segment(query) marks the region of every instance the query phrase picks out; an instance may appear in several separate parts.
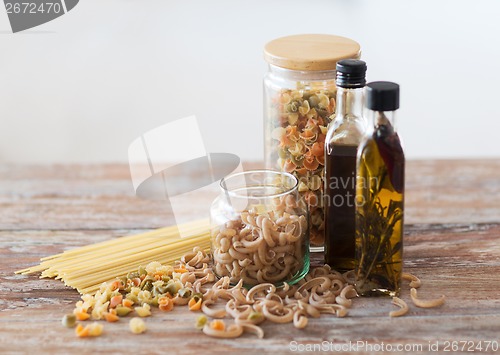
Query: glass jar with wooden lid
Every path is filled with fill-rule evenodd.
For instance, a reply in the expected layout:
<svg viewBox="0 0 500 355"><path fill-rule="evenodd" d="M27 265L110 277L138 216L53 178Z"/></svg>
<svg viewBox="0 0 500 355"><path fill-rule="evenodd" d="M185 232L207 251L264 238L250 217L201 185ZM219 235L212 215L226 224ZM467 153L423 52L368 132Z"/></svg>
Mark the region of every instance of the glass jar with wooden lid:
<svg viewBox="0 0 500 355"><path fill-rule="evenodd" d="M324 243L324 220L323 197L324 171L324 143L327 127L335 111L336 87L335 82L337 61L350 58L359 59L361 51L358 43L348 38L324 34L305 34L278 38L266 44L264 50L264 57L268 64L268 71L264 79L264 151L266 168L284 171L293 174L299 181L298 191L301 199L307 204L310 230L311 251L322 251Z"/></svg>

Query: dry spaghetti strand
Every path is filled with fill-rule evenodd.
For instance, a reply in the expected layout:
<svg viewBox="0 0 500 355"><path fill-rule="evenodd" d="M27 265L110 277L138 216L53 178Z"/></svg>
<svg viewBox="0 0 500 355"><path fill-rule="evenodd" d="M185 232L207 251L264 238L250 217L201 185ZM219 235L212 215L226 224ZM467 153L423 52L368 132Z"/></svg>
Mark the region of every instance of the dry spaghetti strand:
<svg viewBox="0 0 500 355"><path fill-rule="evenodd" d="M41 272L41 278L52 278L61 279L66 285L76 289L82 294L87 293L95 293L103 282L111 281L118 276L124 276L138 268L142 264L153 261L157 261L169 265L197 246L206 251L210 249L210 232L209 221L205 219L192 222L182 225L182 229L188 236L181 237L176 226L170 226L143 233L122 237L107 241L97 243L66 251L62 253L42 258L40 264L26 269L16 271L16 274L26 275Z"/></svg>

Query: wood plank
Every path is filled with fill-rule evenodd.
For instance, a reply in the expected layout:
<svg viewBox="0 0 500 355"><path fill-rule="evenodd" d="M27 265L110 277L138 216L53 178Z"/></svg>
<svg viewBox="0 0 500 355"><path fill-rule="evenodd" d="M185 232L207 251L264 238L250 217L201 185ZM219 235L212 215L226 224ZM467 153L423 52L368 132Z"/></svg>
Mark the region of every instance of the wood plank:
<svg viewBox="0 0 500 355"><path fill-rule="evenodd" d="M405 270L419 275L425 283L420 292L422 297L435 297L444 293L448 300L443 307L435 309L420 309L412 306L409 315L400 319L389 319L388 312L394 308L388 298L356 299L349 317L341 319L328 316L310 320L308 327L303 330L294 329L292 325L265 324L266 338L258 341L251 335L235 340L218 340L198 335L193 326L196 315L181 308L172 313L158 313L147 319L149 330L145 335L121 338L118 334L128 334L126 318L117 324L105 324L106 333L102 338L84 340L76 339L72 331L61 328L59 321L63 314L71 311L78 295L55 280L40 280L32 276L12 275L14 269L32 263L46 251L55 252L74 246L103 240L110 236L121 236L124 231L76 231L0 232L2 258L0 280L0 341L12 344L8 349L22 349L28 352L37 350L41 343L44 352L63 353L70 350L103 351L117 349L114 347L149 350L141 347L153 343L160 349L167 347L176 353L205 348L215 351L241 351L252 353L284 352L288 350L293 339L301 344L317 344L325 340L334 340L338 343L361 340L373 343L408 344L426 344L430 341L461 340L496 340L500 329L500 301L497 290L500 285L497 276L500 272L500 225L493 224L431 228L427 230L419 226L408 226L405 242ZM409 290L405 288L401 297L409 302ZM24 334L30 334L29 340Z"/></svg>
<svg viewBox="0 0 500 355"><path fill-rule="evenodd" d="M0 230L50 229L54 230L69 229L133 229L156 228L173 223L171 206L165 201L150 201L135 197L127 166L122 164L110 165L38 166L0 166L0 206L2 210L2 217L0 221ZM408 161L407 176L405 222L409 224L485 223L500 222L500 204L497 199L500 194L500 159L485 160L427 161ZM188 212L197 207L199 213L208 210L211 199L200 193L200 200L206 199L204 203L194 203L189 199L181 208ZM259 167L260 163L247 163L246 168Z"/></svg>
<svg viewBox="0 0 500 355"><path fill-rule="evenodd" d="M311 320L305 330L297 330L291 325L263 324L267 338L258 341L252 334L235 340L220 340L202 336L192 327L196 315L181 307L170 313L155 314L146 320L149 328L147 333L137 336L129 335L126 319L114 324L105 324L105 335L95 339L77 339L71 331L59 325L62 315L71 311L79 295L58 281L12 274L15 270L36 264L39 258L75 247L170 224L173 220L170 206L164 202L139 200L134 196L126 165L0 166L0 340L2 353L144 353L237 352L263 354L289 352L291 340L303 345L318 345L324 340L342 344L360 340L373 344L421 344L425 353L430 342L439 341L442 351L445 341L462 340L500 340L500 298L498 294L500 263L500 159L488 160L424 161L408 161L406 203L405 270L419 275L424 283L420 293L422 298L447 295L446 305L436 309L411 308L409 315L398 319L388 318L387 313L394 308L386 298L356 299L349 316L342 319L325 316ZM187 200L182 212L189 218L194 207L207 208L200 201ZM409 302L409 291L405 288L401 297ZM314 264L321 264L321 256L314 255ZM358 353L371 353L362 347Z"/></svg>

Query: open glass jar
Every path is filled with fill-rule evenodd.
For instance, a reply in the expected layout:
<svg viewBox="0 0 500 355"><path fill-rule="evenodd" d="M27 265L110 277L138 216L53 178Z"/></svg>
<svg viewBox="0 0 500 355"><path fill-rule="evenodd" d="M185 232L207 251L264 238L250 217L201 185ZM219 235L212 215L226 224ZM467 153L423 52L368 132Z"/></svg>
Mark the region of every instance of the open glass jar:
<svg viewBox="0 0 500 355"><path fill-rule="evenodd" d="M251 286L261 283L272 283L279 286L286 282L293 285L309 272L309 233L306 208L298 197L298 181L292 174L267 170L255 170L231 175L221 180L221 194L214 201L211 208L211 245L215 274L219 277L229 276L232 285L242 280L245 286Z"/></svg>
<svg viewBox="0 0 500 355"><path fill-rule="evenodd" d="M269 42L265 47L264 56L270 67L264 81L264 122L265 162L266 168L288 172L295 176L299 182L298 191L301 199L309 208L310 243L313 251L322 251L324 243L324 220L323 197L324 171L324 142L328 126L335 111L336 89L335 81L337 60L360 57L360 45L356 42L342 36L319 35L297 35L280 38Z"/></svg>

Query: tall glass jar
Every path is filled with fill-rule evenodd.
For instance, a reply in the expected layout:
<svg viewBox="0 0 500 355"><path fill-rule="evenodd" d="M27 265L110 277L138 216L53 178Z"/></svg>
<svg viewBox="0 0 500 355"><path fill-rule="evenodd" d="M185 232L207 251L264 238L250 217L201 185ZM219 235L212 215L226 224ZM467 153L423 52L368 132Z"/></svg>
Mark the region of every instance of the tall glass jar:
<svg viewBox="0 0 500 355"><path fill-rule="evenodd" d="M232 284L237 284L241 279L246 287L261 283L272 283L279 287L284 282L294 284L304 277L309 270L309 234L306 208L301 204L298 194L298 180L292 175L287 173L267 170L258 170L233 174L221 180L221 195L214 200L211 209L211 245L215 274L219 277L229 277Z"/></svg>
<svg viewBox="0 0 500 355"><path fill-rule="evenodd" d="M297 35L279 38L268 43L265 47L264 56L269 65L267 74L264 79L264 146L266 168L288 172L299 180L298 190L300 198L308 207L308 219L310 228L311 251L322 251L324 244L324 216L323 201L324 167L324 143L328 125L335 111L336 88L335 81L337 60L360 57L360 45L351 39L332 35L316 35Z"/></svg>

